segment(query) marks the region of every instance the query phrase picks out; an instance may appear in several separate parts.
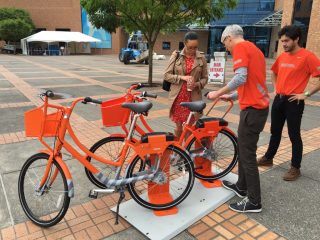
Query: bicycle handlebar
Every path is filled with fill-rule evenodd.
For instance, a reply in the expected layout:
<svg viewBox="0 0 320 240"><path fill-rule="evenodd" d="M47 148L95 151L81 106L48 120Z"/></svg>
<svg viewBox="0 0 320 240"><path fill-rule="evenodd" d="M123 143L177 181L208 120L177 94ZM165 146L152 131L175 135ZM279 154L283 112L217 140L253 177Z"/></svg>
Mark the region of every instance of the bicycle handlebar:
<svg viewBox="0 0 320 240"><path fill-rule="evenodd" d="M54 97L54 92L50 90L47 90L45 93L46 96L49 97Z"/></svg>
<svg viewBox="0 0 320 240"><path fill-rule="evenodd" d="M92 103L98 104L102 104L102 101L95 99L90 98L92 97L85 97L82 102L82 103L86 104L91 102Z"/></svg>
<svg viewBox="0 0 320 240"><path fill-rule="evenodd" d="M233 100L231 99L224 99L218 98L214 100L212 105L206 114L207 117L213 108L217 103L218 102L222 100L223 101L229 102L229 104L230 104L228 108L222 117L223 118L229 113L232 108L234 104ZM207 94L210 92L208 92L204 95L207 96Z"/></svg>
<svg viewBox="0 0 320 240"><path fill-rule="evenodd" d="M138 84L132 84L128 90L128 91L126 92L131 93L132 90L137 90L142 88L145 87L145 84L141 83L136 83Z"/></svg>
<svg viewBox="0 0 320 240"><path fill-rule="evenodd" d="M55 95L53 91L51 90L47 90L44 92L40 93L40 96L44 96L49 98L53 98Z"/></svg>
<svg viewBox="0 0 320 240"><path fill-rule="evenodd" d="M157 94L151 93L149 93L145 91L141 94L141 97L148 97L153 98L157 98Z"/></svg>

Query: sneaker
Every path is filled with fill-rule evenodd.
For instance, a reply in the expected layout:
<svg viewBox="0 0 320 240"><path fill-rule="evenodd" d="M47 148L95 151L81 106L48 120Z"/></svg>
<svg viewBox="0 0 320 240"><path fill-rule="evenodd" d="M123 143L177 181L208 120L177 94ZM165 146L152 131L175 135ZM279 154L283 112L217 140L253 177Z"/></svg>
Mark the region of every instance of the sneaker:
<svg viewBox="0 0 320 240"><path fill-rule="evenodd" d="M283 180L288 181L293 181L297 179L297 178L301 176L301 174L300 169L296 168L292 166L291 167L288 171L283 177Z"/></svg>
<svg viewBox="0 0 320 240"><path fill-rule="evenodd" d="M273 159L268 159L264 156L263 156L259 158L258 157L257 162L258 166L272 166L273 164Z"/></svg>
<svg viewBox="0 0 320 240"><path fill-rule="evenodd" d="M245 190L242 190L238 189L238 187L234 184L228 181L224 180L222 182L223 187L234 192L237 196L241 198L245 198L246 196L247 195Z"/></svg>
<svg viewBox="0 0 320 240"><path fill-rule="evenodd" d="M248 212L250 212L257 213L262 211L262 205L260 204L255 204L251 203L249 199L247 197L242 200L236 203L233 203L229 205L229 208L234 211L243 213Z"/></svg>

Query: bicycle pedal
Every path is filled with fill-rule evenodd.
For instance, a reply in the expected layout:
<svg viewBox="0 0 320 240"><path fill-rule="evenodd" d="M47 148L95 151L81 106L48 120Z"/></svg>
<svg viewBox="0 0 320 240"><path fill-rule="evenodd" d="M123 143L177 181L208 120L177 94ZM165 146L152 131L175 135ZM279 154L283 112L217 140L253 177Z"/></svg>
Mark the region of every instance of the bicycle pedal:
<svg viewBox="0 0 320 240"><path fill-rule="evenodd" d="M89 193L89 197L95 199L97 199L98 195L98 192L94 191L96 190L91 190Z"/></svg>
<svg viewBox="0 0 320 240"><path fill-rule="evenodd" d="M97 198L98 194L101 193L108 193L106 194L114 193L115 191L115 189L92 189L89 193L89 197L93 198Z"/></svg>

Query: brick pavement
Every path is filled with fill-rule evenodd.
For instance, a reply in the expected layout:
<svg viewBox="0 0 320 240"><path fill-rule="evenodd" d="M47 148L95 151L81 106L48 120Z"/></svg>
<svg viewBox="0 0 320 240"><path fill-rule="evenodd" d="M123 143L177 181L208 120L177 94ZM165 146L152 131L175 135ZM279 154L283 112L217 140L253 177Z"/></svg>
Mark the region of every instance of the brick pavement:
<svg viewBox="0 0 320 240"><path fill-rule="evenodd" d="M131 65L127 66L118 63L115 56L55 57L23 57L0 55L0 81L8 81L13 87L0 88L0 92L15 89L26 97L29 101L16 103L8 102L0 102L0 109L13 109L25 106L40 106L43 102L36 96L38 91L36 88L48 88L57 89L61 87L74 88L93 86L98 86L112 91L112 94L90 95L96 98L112 98L120 96L125 90L125 86L138 81L147 81L147 70L146 66ZM118 226L113 225L115 219L114 214L110 212L110 207L115 205L117 198L116 193L70 207L63 221L57 225L48 229L42 229L36 226L29 221L15 224L1 229L0 239L101 239L131 227L123 218ZM227 204L224 204L187 229L188 233L198 239L277 239L285 239L283 237L255 221L248 215L235 213L229 210ZM107 136L108 130L103 129L100 120L88 120L76 111L72 117L72 125L79 139L88 147L98 140ZM318 143L320 139L320 127L308 130L302 129L302 135L305 147L304 154L319 149ZM279 165L290 160L291 154L290 141L285 131L284 136L278 153L275 159L275 164ZM23 131L0 134L0 145L30 141L30 138L26 138ZM82 83L74 84L50 84L43 85L39 84L35 87L29 84L28 80L53 80L61 78L70 78L78 80ZM150 112L149 119L156 119L168 116L168 107ZM155 81L161 81L161 77L166 61L157 63L154 70ZM231 123L238 124L239 114L231 113L225 118ZM166 97L158 97L154 102L169 106ZM305 102L310 106L320 106L320 101L312 99ZM262 155L268 146L264 144L258 147L258 155ZM53 101L62 104L71 102L74 98L59 100ZM230 62L229 61L226 76L232 76ZM163 93L159 87L149 90L156 93ZM223 110L214 110L211 115L223 114ZM265 134L269 132L270 123L268 122L264 130ZM19 63L22 67L11 67L10 63ZM262 173L271 169L265 167L258 170ZM50 72L47 77L42 75L38 77L38 73L45 73ZM115 81L112 77L122 77L122 81ZM215 87L209 85L206 89L214 89ZM273 62L269 59L268 66Z"/></svg>

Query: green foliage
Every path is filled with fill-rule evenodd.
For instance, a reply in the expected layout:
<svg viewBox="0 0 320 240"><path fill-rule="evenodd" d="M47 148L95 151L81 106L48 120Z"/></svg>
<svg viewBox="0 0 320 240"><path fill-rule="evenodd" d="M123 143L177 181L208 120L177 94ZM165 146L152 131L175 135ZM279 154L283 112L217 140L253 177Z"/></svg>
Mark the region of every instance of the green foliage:
<svg viewBox="0 0 320 240"><path fill-rule="evenodd" d="M237 0L80 0L82 7L88 12L89 19L96 28L102 28L109 32L115 32L117 27L123 26L129 33L134 31L141 30L149 44L149 84L152 80L152 53L155 42L159 33L164 33L173 32L180 28L189 24L204 24L208 23L213 19L218 19L223 17L224 9L233 8L237 5Z"/></svg>
<svg viewBox="0 0 320 240"><path fill-rule="evenodd" d="M30 16L25 10L12 8L1 8L0 11L0 39L2 39L8 41L18 41L23 38L26 37L31 34L32 30L34 29L34 25Z"/></svg>
<svg viewBox="0 0 320 240"><path fill-rule="evenodd" d="M1 21L0 22L0 38L5 40L7 41L11 41L15 42L25 37L29 36L32 30L32 29L31 25L27 23L20 19L9 19Z"/></svg>
<svg viewBox="0 0 320 240"><path fill-rule="evenodd" d="M81 0L81 4L88 13L90 21L98 28L102 28L110 32L115 32L117 27L122 26L129 32L140 30L144 33L147 39L153 40L159 31L164 32L173 32L182 26L193 23L197 23L204 24L209 22L213 19L218 19L222 17L225 9L236 7L236 0L152 0Z"/></svg>

